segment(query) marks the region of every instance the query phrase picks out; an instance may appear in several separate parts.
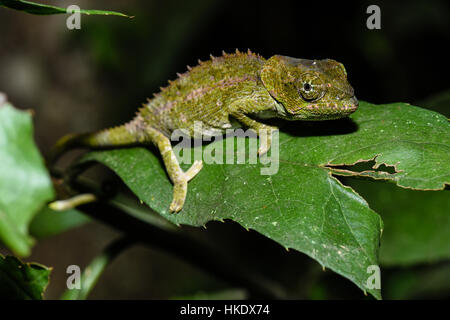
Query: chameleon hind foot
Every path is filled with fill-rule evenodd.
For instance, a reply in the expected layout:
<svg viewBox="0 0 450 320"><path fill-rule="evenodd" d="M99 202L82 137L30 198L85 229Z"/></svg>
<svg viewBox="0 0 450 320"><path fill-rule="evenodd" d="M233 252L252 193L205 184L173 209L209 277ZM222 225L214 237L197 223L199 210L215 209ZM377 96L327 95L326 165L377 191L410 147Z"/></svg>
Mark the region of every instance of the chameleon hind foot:
<svg viewBox="0 0 450 320"><path fill-rule="evenodd" d="M179 176L177 178L174 182L173 197L172 203L170 205L170 211L175 213L180 211L183 207L186 198L188 182L198 174L198 172L202 169L203 165L202 161L195 161L191 167L187 171L183 173Z"/></svg>

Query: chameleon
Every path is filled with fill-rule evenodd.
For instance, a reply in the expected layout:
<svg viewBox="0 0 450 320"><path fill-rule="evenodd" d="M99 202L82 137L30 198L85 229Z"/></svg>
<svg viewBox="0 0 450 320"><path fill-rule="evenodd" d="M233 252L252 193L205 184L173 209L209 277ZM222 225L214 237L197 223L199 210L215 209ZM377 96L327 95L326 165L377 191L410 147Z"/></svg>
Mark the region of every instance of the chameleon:
<svg viewBox="0 0 450 320"><path fill-rule="evenodd" d="M196 176L203 167L201 160L195 161L187 171L182 171L171 145L170 136L173 131L181 128L193 138L197 138L193 123L201 121L203 130L202 135L213 136L223 134L228 128L244 127L255 131L258 137L265 130L270 133L278 128L263 123L266 118L280 118L288 120L325 120L343 118L357 110L358 104L354 91L347 79L347 73L343 64L331 59L316 60L302 59L279 55L275 55L267 59L253 52L241 52L237 51L229 54L224 52L218 58L211 55L208 61L199 61L196 67L187 66L187 71L171 81L138 109L135 117L130 121L122 125L92 133L74 134L65 136L56 143L53 154L54 159L69 149L78 147L92 149L124 147L139 145L153 144L158 148L168 175L173 185L173 199L169 208L171 212L178 212L182 210L187 194L188 182ZM271 133L260 137L258 155L262 156L271 148Z"/></svg>

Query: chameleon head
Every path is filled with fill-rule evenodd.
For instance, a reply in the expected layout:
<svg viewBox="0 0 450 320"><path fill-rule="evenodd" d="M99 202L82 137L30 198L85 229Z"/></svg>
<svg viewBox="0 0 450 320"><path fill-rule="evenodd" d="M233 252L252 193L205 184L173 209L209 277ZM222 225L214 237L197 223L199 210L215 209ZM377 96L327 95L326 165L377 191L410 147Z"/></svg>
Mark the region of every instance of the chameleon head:
<svg viewBox="0 0 450 320"><path fill-rule="evenodd" d="M342 118L356 111L358 105L358 101L354 95L354 91L347 79L347 74L343 65L337 61L329 59L321 60L316 60L298 59L284 56L276 55L266 61L261 74L261 78L264 85L271 95L277 102L277 113L279 117L291 120L321 120Z"/></svg>

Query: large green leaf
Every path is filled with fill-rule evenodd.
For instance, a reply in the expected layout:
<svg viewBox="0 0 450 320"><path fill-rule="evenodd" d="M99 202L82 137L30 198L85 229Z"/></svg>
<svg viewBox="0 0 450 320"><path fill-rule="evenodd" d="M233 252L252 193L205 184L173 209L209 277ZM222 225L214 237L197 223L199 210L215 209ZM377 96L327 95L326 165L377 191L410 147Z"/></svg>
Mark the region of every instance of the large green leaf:
<svg viewBox="0 0 450 320"><path fill-rule="evenodd" d="M253 229L276 241L286 248L293 248L308 255L323 265L348 278L361 288L380 298L379 290L366 288L369 265L378 265L378 252L382 223L381 218L369 208L365 200L350 188L342 185L332 174L357 175L391 180L404 187L430 189L442 189L450 180L450 155L449 126L445 117L434 112L401 103L386 105L377 105L361 102L359 110L351 116L351 120L305 123L289 123L280 134L280 160L278 173L271 176L260 175L261 164L219 164L207 165L190 184L186 204L179 214L171 214L168 209L172 194L172 187L157 155L143 148L91 152L82 161L99 161L114 170L140 199L173 223L200 226L212 220L233 219L244 227ZM354 163L374 159L377 164L395 165L397 173L381 172L374 169L363 172L355 172L335 166ZM246 148L235 143L237 153L245 152ZM203 148L211 148L224 142L217 141ZM227 139L243 140L239 137Z"/></svg>
<svg viewBox="0 0 450 320"><path fill-rule="evenodd" d="M4 257L0 254L0 299L7 299L30 300L28 299L38 300L42 299L44 291L48 284L51 269L39 264L33 263L23 263L13 256L8 256Z"/></svg>
<svg viewBox="0 0 450 320"><path fill-rule="evenodd" d="M42 15L64 14L68 13L66 8L62 8L54 6L27 1L19 0L0 0L0 6L8 8L26 12L31 14ZM92 15L112 15L126 17L130 18L131 17L121 13L112 11L96 10L89 10L81 9L80 12L81 14Z"/></svg>
<svg viewBox="0 0 450 320"><path fill-rule="evenodd" d="M349 181L349 185L353 187L358 193L366 199L371 207L382 216L385 227L381 243L380 254L380 263L384 266L392 266L399 265L403 266L421 263L430 263L450 259L450 195L448 191L421 191L398 188L391 184L360 180L356 181Z"/></svg>
<svg viewBox="0 0 450 320"><path fill-rule="evenodd" d="M31 117L29 113L15 109L9 104L4 104L0 109L0 240L18 255L25 256L29 254L32 240L28 235L28 225L33 217L45 203L53 198L54 194L51 181L40 154L34 143Z"/></svg>

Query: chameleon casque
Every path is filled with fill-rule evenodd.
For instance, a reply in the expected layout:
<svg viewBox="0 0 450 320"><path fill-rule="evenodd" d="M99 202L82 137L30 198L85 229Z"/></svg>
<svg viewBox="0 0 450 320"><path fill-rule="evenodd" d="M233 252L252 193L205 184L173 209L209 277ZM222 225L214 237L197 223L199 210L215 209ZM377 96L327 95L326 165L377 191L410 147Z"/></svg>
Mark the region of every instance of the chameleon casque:
<svg viewBox="0 0 450 320"><path fill-rule="evenodd" d="M54 150L54 159L69 148L82 147L93 149L153 144L159 149L169 177L173 184L173 200L169 207L172 212L177 212L182 209L186 198L188 182L202 169L202 161L195 161L185 173L180 167L171 145L170 136L175 129L186 129L191 137L198 138L194 136L194 122L202 121L203 135L213 136L222 134L237 122L240 126L254 130L258 135L263 130L272 130L277 128L260 122L260 119L275 117L290 120L324 120L341 118L349 115L357 109L358 103L353 89L347 80L346 70L342 64L331 59L319 60L298 59L279 55L266 59L250 51L242 53L237 50L234 54L224 54L219 57L214 57L194 67L188 67L188 71L174 80L140 108L133 120L121 126L93 133L69 135L58 141ZM270 149L272 135L268 134L266 139L261 139L258 154L262 155Z"/></svg>

